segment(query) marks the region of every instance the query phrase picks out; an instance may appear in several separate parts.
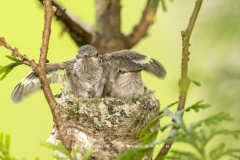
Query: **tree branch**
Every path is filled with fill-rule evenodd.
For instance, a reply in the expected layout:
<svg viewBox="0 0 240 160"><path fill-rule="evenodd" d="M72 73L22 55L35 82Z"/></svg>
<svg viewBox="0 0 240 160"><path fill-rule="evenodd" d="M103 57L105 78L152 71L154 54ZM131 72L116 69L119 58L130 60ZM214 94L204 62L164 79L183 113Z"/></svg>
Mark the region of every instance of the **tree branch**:
<svg viewBox="0 0 240 160"><path fill-rule="evenodd" d="M57 103L53 95L50 87L47 81L46 72L46 61L48 49L49 42L51 30L51 24L53 13L52 5L51 4L51 0L44 0L45 17L43 33L42 43L40 51L39 64L38 70L37 73L38 74L41 85L42 88L46 99L48 103L52 113L53 117L54 118L56 127L58 131L60 130L62 125L60 112L58 108L57 107Z"/></svg>
<svg viewBox="0 0 240 160"><path fill-rule="evenodd" d="M67 31L73 40L74 40L78 47L79 47L86 44L90 44L92 39L92 37L91 33L89 33L82 27L77 23L75 22L66 14L65 9L62 9L60 5L53 1L52 2L52 6L56 7L56 12L54 12L55 18L56 16L58 21L59 20L64 24ZM42 4L43 4L43 0L39 0Z"/></svg>
<svg viewBox="0 0 240 160"><path fill-rule="evenodd" d="M11 44L6 43L5 39L4 37L0 37L0 46L3 46L7 49L13 54L10 54L14 57L17 57L21 59L23 63L29 66L34 70L36 70L38 68L38 64L35 63L34 58L33 60L29 60L27 56L25 55L21 55L16 47L14 49L9 45Z"/></svg>
<svg viewBox="0 0 240 160"><path fill-rule="evenodd" d="M127 48L131 48L139 42L142 38L147 36L147 32L149 28L154 22L156 18L156 12L158 7L159 1L160 0L148 0L146 5L141 19L139 23L134 27L132 31L126 38L127 44Z"/></svg>
<svg viewBox="0 0 240 160"><path fill-rule="evenodd" d="M193 29L201 7L203 0L197 0L195 7L189 22L187 29L181 32L182 36L182 63L181 70L180 89L180 94L178 107L177 111L184 109L188 90L190 81L188 78L188 63L189 47L189 43L191 35ZM164 156L166 156L173 143L165 143L161 150L158 154L156 158L158 160L163 160L164 158ZM174 130L178 130L179 129L175 127L171 128Z"/></svg>
<svg viewBox="0 0 240 160"><path fill-rule="evenodd" d="M63 141L65 133L64 134L62 119L61 121L61 116L59 108L57 107L58 105L53 95L50 87L47 81L46 72L46 61L50 36L51 30L51 24L53 13L52 5L51 4L51 0L44 0L44 4L45 16L43 33L41 49L40 48L39 64L36 64L34 60L29 60L26 55L22 55L19 53L17 48L13 48L8 44L6 42L4 38L0 38L0 46L3 46L12 52L12 56L20 58L22 62L30 66L33 70L38 75L41 85L43 92L48 103L54 119L55 125L59 135L59 139L64 143L62 144L66 143ZM71 150L71 148L67 147L66 148L66 149Z"/></svg>

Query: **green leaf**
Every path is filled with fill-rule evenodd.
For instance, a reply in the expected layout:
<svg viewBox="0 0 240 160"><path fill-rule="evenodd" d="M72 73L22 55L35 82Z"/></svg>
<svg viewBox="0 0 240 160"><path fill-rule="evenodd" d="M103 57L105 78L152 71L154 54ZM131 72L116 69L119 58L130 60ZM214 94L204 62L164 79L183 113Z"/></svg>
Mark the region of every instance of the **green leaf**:
<svg viewBox="0 0 240 160"><path fill-rule="evenodd" d="M22 61L17 58L7 55L5 57L13 61L17 62L21 62Z"/></svg>
<svg viewBox="0 0 240 160"><path fill-rule="evenodd" d="M173 106L179 102L177 101L175 102L174 102L167 106L166 108L169 108Z"/></svg>
<svg viewBox="0 0 240 160"><path fill-rule="evenodd" d="M41 145L49 148L55 151L57 150L62 153L66 155L66 156L70 158L71 156L71 152L70 152L67 150L66 149L59 140L57 144L57 145L52 144L47 142L44 142L40 143Z"/></svg>
<svg viewBox="0 0 240 160"><path fill-rule="evenodd" d="M221 143L220 146L219 146L211 151L210 154L210 158L216 160L222 157L222 156L226 156L226 155L239 159L240 157L239 152L240 154L240 149L234 149L230 148L225 150L226 145L224 144L226 143ZM235 153L237 154L234 154Z"/></svg>
<svg viewBox="0 0 240 160"><path fill-rule="evenodd" d="M150 151L152 151L153 147L149 146L150 147L142 147L142 148L140 147L131 149L117 156L117 160L131 160L136 158L136 160L142 160L142 158L145 154L146 153ZM145 146L147 146L146 144Z"/></svg>
<svg viewBox="0 0 240 160"><path fill-rule="evenodd" d="M179 159L184 160L197 160L201 159L199 158L194 154L190 152L179 151L175 150L171 150L171 153L173 153L173 156L168 156L163 159L176 160L181 160Z"/></svg>
<svg viewBox="0 0 240 160"><path fill-rule="evenodd" d="M14 57L7 55L5 57L15 62L13 63L11 63L5 66L0 66L0 77L1 75L0 80L0 81L4 79L13 69L15 67L19 65L24 64L22 61Z"/></svg>
<svg viewBox="0 0 240 160"><path fill-rule="evenodd" d="M240 134L240 130L233 130L233 131L226 129L221 129L216 131L214 130L211 131L209 136L208 139L212 139L214 136L222 134L227 135L231 135L235 138L238 139Z"/></svg>
<svg viewBox="0 0 240 160"><path fill-rule="evenodd" d="M197 86L201 86L201 84L195 80L189 79L189 80Z"/></svg>
<svg viewBox="0 0 240 160"><path fill-rule="evenodd" d="M24 64L20 61L18 62L12 63L7 65L3 67L4 66L0 66L0 74L1 78L0 76L0 81L4 79L13 69L15 67L19 65Z"/></svg>
<svg viewBox="0 0 240 160"><path fill-rule="evenodd" d="M154 119L151 119L150 121L145 128L143 128L139 136L141 138L156 124L157 124L158 121L159 123L159 118L158 117Z"/></svg>
<svg viewBox="0 0 240 160"><path fill-rule="evenodd" d="M4 73L6 69L5 67L1 66L0 67L0 75Z"/></svg>
<svg viewBox="0 0 240 160"><path fill-rule="evenodd" d="M152 132L151 132L145 136L141 138L143 142L144 145L147 144L151 143L156 137L158 133L158 131L162 131L162 132L169 127L177 126L177 124L175 123L172 123L165 125L159 128Z"/></svg>
<svg viewBox="0 0 240 160"><path fill-rule="evenodd" d="M233 118L231 117L230 116L228 113L222 112L220 113L219 113L215 115L209 117L194 124L191 124L189 128L187 129L191 132L195 130L195 129L199 127L204 123L208 126L211 125L216 125L218 123L222 121L233 121Z"/></svg>
<svg viewBox="0 0 240 160"><path fill-rule="evenodd" d="M161 0L163 11L167 12L167 8L165 0Z"/></svg>
<svg viewBox="0 0 240 160"><path fill-rule="evenodd" d="M5 77L6 79L6 76L14 69L12 68L8 68L2 76L1 75L0 81L2 81Z"/></svg>
<svg viewBox="0 0 240 160"><path fill-rule="evenodd" d="M198 101L198 102L194 104L190 107L184 110L187 112L191 111L192 110L196 111L194 112L199 112L199 109L204 109L209 108L212 106L209 104L200 104L204 101L202 100L203 101Z"/></svg>
<svg viewBox="0 0 240 160"><path fill-rule="evenodd" d="M168 109L178 103L178 101L177 101L173 103L172 103L166 107L162 110L160 111L152 117L152 118L146 126L146 127L143 128L139 136L141 138L156 124L158 123L160 118L161 118L163 113L164 113L165 109L164 111L165 108Z"/></svg>
<svg viewBox="0 0 240 160"><path fill-rule="evenodd" d="M225 121L231 121L235 120L231 117L230 118L230 114L228 113L222 112L218 114L210 117L204 120L204 123L208 126L212 124L215 125L220 122Z"/></svg>
<svg viewBox="0 0 240 160"><path fill-rule="evenodd" d="M127 159L131 160L129 159L134 159L134 158L137 154L137 149L135 148L133 149L131 149L117 156L117 160L129 160Z"/></svg>
<svg viewBox="0 0 240 160"><path fill-rule="evenodd" d="M9 150L10 146L10 135L6 135L5 145L7 150Z"/></svg>
<svg viewBox="0 0 240 160"><path fill-rule="evenodd" d="M92 153L92 150L87 150L89 151L86 151L82 159L83 160L88 160ZM76 151L76 153L77 153L77 152Z"/></svg>
<svg viewBox="0 0 240 160"><path fill-rule="evenodd" d="M4 134L2 133L1 132L0 139L0 147L3 147L3 138Z"/></svg>
<svg viewBox="0 0 240 160"><path fill-rule="evenodd" d="M142 138L141 138L143 141L143 145L148 144L155 140L157 136L158 132L158 130L156 130L148 134Z"/></svg>

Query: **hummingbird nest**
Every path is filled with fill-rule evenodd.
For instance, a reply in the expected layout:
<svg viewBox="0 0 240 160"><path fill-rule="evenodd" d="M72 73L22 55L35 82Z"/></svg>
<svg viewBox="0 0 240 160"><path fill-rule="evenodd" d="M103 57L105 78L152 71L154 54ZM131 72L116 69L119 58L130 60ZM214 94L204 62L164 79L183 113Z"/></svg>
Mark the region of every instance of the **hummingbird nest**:
<svg viewBox="0 0 240 160"><path fill-rule="evenodd" d="M65 83L62 88L62 96L59 101L62 119L67 133L66 140L72 143L68 146L75 150L78 146L81 149L77 159L81 159L84 152L90 149L94 150L90 159L105 160L115 159L117 155L133 147L137 147L140 142L139 135L141 131L160 108L159 100L155 98L154 93L155 91L145 88L145 91L143 95L134 96L128 99L108 98L104 98L100 99L96 98L90 98L88 99L74 96L71 92L71 86ZM58 137L56 129L48 140L48 142L55 143Z"/></svg>

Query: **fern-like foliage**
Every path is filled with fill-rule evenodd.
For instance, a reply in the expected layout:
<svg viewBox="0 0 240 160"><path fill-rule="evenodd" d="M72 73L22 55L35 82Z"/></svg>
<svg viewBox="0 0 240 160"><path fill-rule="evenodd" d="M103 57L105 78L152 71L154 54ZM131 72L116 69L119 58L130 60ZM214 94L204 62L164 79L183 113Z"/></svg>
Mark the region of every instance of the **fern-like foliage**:
<svg viewBox="0 0 240 160"><path fill-rule="evenodd" d="M150 131L151 128L159 122L159 119L165 116L164 114L166 110L167 110L171 107L178 103L178 101L177 101L173 103L167 106L167 107L160 111L156 114L155 115L150 121L145 128L141 131L140 136L140 138L143 138L146 134L146 133ZM162 128L162 130L166 129L166 127L164 128Z"/></svg>
<svg viewBox="0 0 240 160"><path fill-rule="evenodd" d="M0 81L2 81L5 77L6 79L6 77L13 69L15 67L19 65L24 64L21 60L18 59L8 55L6 55L6 59L7 58L15 62L10 64L9 64L5 66L0 66Z"/></svg>
<svg viewBox="0 0 240 160"><path fill-rule="evenodd" d="M41 143L42 146L45 146L51 149L56 152L56 151L60 154L56 154L52 156L57 160L77 160L77 155L80 151L80 148L79 147L74 151L72 153L65 148L59 140L58 143L56 145L51 143L45 142ZM88 150L83 156L82 160L88 160L92 153L92 150Z"/></svg>
<svg viewBox="0 0 240 160"><path fill-rule="evenodd" d="M0 160L20 160L15 158L14 158L10 156L9 150L10 148L10 135L6 135L4 139L4 135L2 132L0 135ZM27 160L24 158L22 158L22 160ZM37 157L35 160L39 160Z"/></svg>
<svg viewBox="0 0 240 160"><path fill-rule="evenodd" d="M209 127L214 126L219 123L223 121L233 121L233 119L229 114L222 112L204 119L196 123L187 125L184 122L181 115L185 112L194 111L199 112L200 109L205 109L211 106L208 104L203 104L203 101L200 101L181 111L174 113L169 110L169 107L173 106L176 102L168 106L163 109L153 117L149 124L141 131L140 137L142 140L142 144L137 148L128 151L118 157L119 160L128 159L141 159L145 156L150 156L153 151L154 147L159 146L159 144L177 142L188 144L194 148L198 152L195 153L180 151L173 150L171 155L164 158L164 159L179 160L201 160L206 159L210 156L211 160L216 160L222 157L227 155L231 157L239 159L240 157L240 149L234 148L226 148L224 143L221 144L220 147L206 153L206 149L207 145L212 139L214 137L218 135L230 135L235 138L239 138L240 130L235 130L233 131L225 129L212 129L207 132L200 127L204 124ZM149 133L149 129L155 125L158 121L156 120L159 118L163 118L165 117L172 117L173 122L161 127L154 131ZM180 130L172 129L165 134L164 138L159 140L155 140L159 131L163 131L170 127L178 128ZM144 147L139 147L142 145Z"/></svg>
<svg viewBox="0 0 240 160"><path fill-rule="evenodd" d="M198 102L194 104L190 107L184 110L184 111L188 112L192 110L196 111L194 112L199 112L200 109L204 109L209 108L212 106L209 104L202 104L203 100L202 101L198 101Z"/></svg>
<svg viewBox="0 0 240 160"><path fill-rule="evenodd" d="M168 8L167 7L166 0L160 0L162 7L163 11L166 12L167 12ZM170 0L168 1L173 2L175 0Z"/></svg>
<svg viewBox="0 0 240 160"><path fill-rule="evenodd" d="M174 150L172 151L173 155L174 156L170 156L163 158L166 160L170 159L173 160L199 160L198 157L196 157L194 153L188 152L186 152Z"/></svg>
<svg viewBox="0 0 240 160"><path fill-rule="evenodd" d="M40 144L43 146L45 146L51 149L56 152L57 151L59 152L57 153L63 154L64 157L60 157L59 155L54 155L54 158L57 160L77 160L77 154L80 152L80 148L78 148L72 153L65 148L62 144L61 142L57 142L59 143L56 145L50 143L44 142ZM0 136L0 160L21 160L16 158L11 157L9 152L10 144L10 136L8 135L6 135L4 139L4 133L1 133ZM92 153L92 150L89 150L83 155L82 160L88 160ZM37 158L36 156L35 160L39 160L38 156ZM24 158L22 158L22 160L27 160Z"/></svg>
<svg viewBox="0 0 240 160"><path fill-rule="evenodd" d="M8 135L5 136L5 143L4 140L4 135L5 134L1 133L0 138L0 159L3 160L15 160L14 158L10 157L9 153L10 141L10 136Z"/></svg>

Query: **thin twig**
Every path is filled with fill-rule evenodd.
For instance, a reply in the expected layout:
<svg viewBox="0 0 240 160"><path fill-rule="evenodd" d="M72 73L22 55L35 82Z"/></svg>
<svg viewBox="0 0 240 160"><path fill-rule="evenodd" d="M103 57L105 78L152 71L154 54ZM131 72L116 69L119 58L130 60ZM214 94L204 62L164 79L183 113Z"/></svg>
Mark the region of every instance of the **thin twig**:
<svg viewBox="0 0 240 160"><path fill-rule="evenodd" d="M58 106L57 108L58 104L55 99L48 82L47 83L46 70L46 61L50 36L51 30L51 24L53 13L52 5L51 4L51 0L44 0L44 4L45 16L43 34L42 43L40 51L41 51L40 54L39 61L38 76L41 84L41 88L42 88L46 99L48 103L52 113L54 119L55 125L59 135L59 138L62 142L66 149L71 150L71 147L66 147L64 140L63 142L64 137L63 124L61 118L61 114L59 109Z"/></svg>
<svg viewBox="0 0 240 160"><path fill-rule="evenodd" d="M189 47L189 43L191 35L193 29L201 7L203 0L197 0L195 7L189 22L187 29L181 32L182 36L182 61L181 70L180 89L180 94L178 107L177 111L184 109L188 90L190 81L188 78L188 63ZM165 143L161 150L158 154L156 158L158 160L162 160L167 154L173 143ZM179 128L174 127L171 129L176 130Z"/></svg>
<svg viewBox="0 0 240 160"><path fill-rule="evenodd" d="M33 60L29 60L27 56L25 55L20 54L17 48L16 47L13 49L10 44L6 43L5 39L4 37L0 37L0 46L3 46L7 49L13 54L10 54L14 57L17 57L21 59L23 63L29 66L34 70L36 70L38 68L38 64L35 63L34 58Z"/></svg>
<svg viewBox="0 0 240 160"><path fill-rule="evenodd" d="M146 5L141 19L139 23L134 27L132 31L126 38L127 44L127 48L131 48L139 42L142 38L147 36L147 32L149 28L154 22L156 18L156 12L158 7L159 1L160 0L148 0Z"/></svg>
<svg viewBox="0 0 240 160"><path fill-rule="evenodd" d="M59 130L61 125L61 118L59 110L56 108L57 104L57 103L53 95L49 85L47 81L46 72L46 61L48 49L49 42L51 30L51 24L53 13L51 2L51 0L44 0L45 17L44 24L43 35L41 49L40 48L39 66L38 70L39 72L38 74L41 85L46 99L52 112L53 118L54 118L57 130Z"/></svg>
<svg viewBox="0 0 240 160"><path fill-rule="evenodd" d="M8 44L6 42L4 38L0 38L0 46L3 46L12 52L12 56L20 58L24 64L29 65L38 76L41 84L41 88L42 88L46 99L48 103L52 113L59 136L60 140L64 139L63 123L62 123L60 111L58 107L57 108L58 104L55 99L53 95L50 87L47 81L46 72L46 61L47 55L50 36L51 30L51 24L53 13L52 5L51 4L51 0L44 0L45 17L42 41L41 50L40 48L39 64L36 64L34 60L29 60L26 55L22 55L19 53L17 48L13 48ZM71 148L70 147L66 147L66 149L70 150ZM65 143L62 140L63 144Z"/></svg>
<svg viewBox="0 0 240 160"><path fill-rule="evenodd" d="M65 25L65 29L69 34L71 37L79 47L86 44L90 44L92 39L92 37L91 33L89 33L81 26L77 23L75 22L66 14L65 9L62 9L60 5L53 1L52 2L52 6L56 7L56 11L54 12L55 18L56 16L58 21L59 20ZM43 4L43 0L39 0L42 4Z"/></svg>

